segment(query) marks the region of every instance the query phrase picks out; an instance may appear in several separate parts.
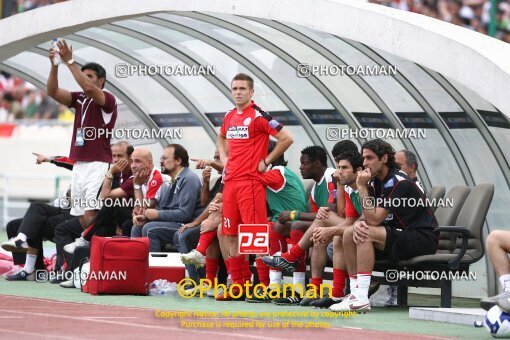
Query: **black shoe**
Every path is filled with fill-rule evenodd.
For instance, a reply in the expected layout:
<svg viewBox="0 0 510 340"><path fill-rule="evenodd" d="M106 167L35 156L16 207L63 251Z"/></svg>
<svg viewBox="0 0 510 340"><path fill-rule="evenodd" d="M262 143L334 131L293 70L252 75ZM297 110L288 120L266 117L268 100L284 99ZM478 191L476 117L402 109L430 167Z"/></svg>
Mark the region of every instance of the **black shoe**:
<svg viewBox="0 0 510 340"><path fill-rule="evenodd" d="M67 280L63 272L56 272L52 274L52 277L49 282L52 284L59 284L62 282L67 281Z"/></svg>
<svg viewBox="0 0 510 340"><path fill-rule="evenodd" d="M310 306L312 302L319 300L319 298L307 298L306 296L307 296L305 292L305 296L298 305L303 306Z"/></svg>
<svg viewBox="0 0 510 340"><path fill-rule="evenodd" d="M8 281L35 281L35 271L29 274L23 270L21 270L15 274L8 276L5 279Z"/></svg>
<svg viewBox="0 0 510 340"><path fill-rule="evenodd" d="M246 298L245 302L252 303L267 303L272 301L272 298L270 298L270 288L261 288L261 287L257 289L257 294L254 292L251 293L251 298Z"/></svg>
<svg viewBox="0 0 510 340"><path fill-rule="evenodd" d="M275 305L298 305L302 300L302 298L300 292L296 292L292 293L292 290L288 289L284 294L285 297L277 298L272 301Z"/></svg>
<svg viewBox="0 0 510 340"><path fill-rule="evenodd" d="M266 256L262 257L262 261L267 265L271 267L280 268L292 272L296 269L298 264L295 262L290 262L281 256L274 255L272 256Z"/></svg>
<svg viewBox="0 0 510 340"><path fill-rule="evenodd" d="M332 305L338 303L339 303L343 300L343 296L342 298L337 298L331 297L333 298L327 297L323 297L325 298L318 299L316 300L311 302L310 305L311 307L320 308L328 308Z"/></svg>
<svg viewBox="0 0 510 340"><path fill-rule="evenodd" d="M17 237L13 237L7 241L2 243L1 246L4 250L11 252L24 252L26 253L28 249L28 245L26 241L23 241Z"/></svg>

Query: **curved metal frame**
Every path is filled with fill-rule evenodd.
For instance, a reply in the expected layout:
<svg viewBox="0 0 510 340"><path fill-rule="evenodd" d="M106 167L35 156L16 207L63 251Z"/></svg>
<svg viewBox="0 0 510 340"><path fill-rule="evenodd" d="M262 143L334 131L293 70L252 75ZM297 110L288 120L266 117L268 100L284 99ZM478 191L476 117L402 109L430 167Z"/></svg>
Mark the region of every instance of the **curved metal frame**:
<svg viewBox="0 0 510 340"><path fill-rule="evenodd" d="M279 22L255 18L246 18L273 28L296 39L318 53L323 57L336 65L347 65L347 63L331 51L325 46L298 32L292 28ZM390 122L393 126L402 128L404 127L400 120L396 118L395 113L391 111L387 105L371 86L361 77L357 75L348 76L367 94ZM411 141L407 139L400 139L406 148L414 153L419 159L419 155ZM432 186L426 170L424 174L420 177L426 188L430 188Z"/></svg>
<svg viewBox="0 0 510 340"><path fill-rule="evenodd" d="M397 70L397 74L395 76L395 80L405 89L424 110L434 122L438 131L443 138L446 144L449 148L461 172L466 183L470 186L474 186L474 180L470 170L455 141L444 121L440 118L438 114L428 102L414 86L410 81ZM352 46L380 65L390 65L384 58L370 48L359 43L350 41L337 37L339 39Z"/></svg>
<svg viewBox="0 0 510 340"><path fill-rule="evenodd" d="M205 115L206 114L200 112L193 102L183 93L187 92L179 86L170 82L170 81L158 74L158 75L151 76L156 82L173 95L176 99L180 101L185 108L189 110L192 115L196 118L198 122L202 123L202 127L205 129L209 136L214 142L216 141L217 133L212 125ZM72 40L94 47L111 54L119 58L124 61L134 64L146 65L144 62L118 49L89 37L85 37L81 35L72 34L67 36Z"/></svg>
<svg viewBox="0 0 510 340"><path fill-rule="evenodd" d="M185 63L192 66L202 66L199 63L188 55L174 48L170 45L155 37L150 36L135 29L131 29L112 23L100 27L100 28L111 31L127 35L133 38L138 39L146 43L156 47L180 60ZM208 75L204 78L207 80L215 87L224 94L227 99L234 105L231 95L230 89L215 75Z"/></svg>
<svg viewBox="0 0 510 340"><path fill-rule="evenodd" d="M232 31L257 44L279 57L291 67L295 69L300 62L276 45L244 28L218 18L201 13L195 12L180 12L175 14L186 17L205 22ZM310 75L307 79L328 102L343 116L350 128L361 128L357 121L348 111L338 99L322 82L319 78L314 75ZM312 123L304 113L300 111L303 120L308 121L305 129L309 135L316 134L315 130ZM358 138L358 143L363 144L364 139ZM334 162L330 153L328 152L329 159Z"/></svg>
<svg viewBox="0 0 510 340"><path fill-rule="evenodd" d="M195 30L189 27L159 18L151 16L133 19L161 26L178 31L203 41L224 53L248 69L252 73L265 83L274 93L291 111L295 112L306 132L306 126L310 124L308 120L303 120L299 114L301 111L288 95L284 92L278 84L271 79L269 75L268 75L257 66L246 58L238 53L230 47L210 36ZM313 143L325 147L319 138L316 133L309 135Z"/></svg>
<svg viewBox="0 0 510 340"><path fill-rule="evenodd" d="M419 65L423 70L428 74L451 96L473 121L495 158L504 176L507 183L510 188L510 164L503 154L499 145L489 130L487 125L477 111L448 80L441 75Z"/></svg>

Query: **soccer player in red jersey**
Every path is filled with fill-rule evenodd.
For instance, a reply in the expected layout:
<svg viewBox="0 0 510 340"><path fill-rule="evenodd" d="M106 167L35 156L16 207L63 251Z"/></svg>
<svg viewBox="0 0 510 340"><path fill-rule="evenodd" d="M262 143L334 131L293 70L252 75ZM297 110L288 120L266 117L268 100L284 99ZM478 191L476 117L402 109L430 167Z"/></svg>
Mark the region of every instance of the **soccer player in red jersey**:
<svg viewBox="0 0 510 340"><path fill-rule="evenodd" d="M224 175L222 233L227 236L229 254L228 263L234 284L244 284L251 276L251 272L245 269L248 265L244 255L238 255L238 230L239 224L253 223L262 224L267 224L266 201L266 190L263 175L269 165L283 154L293 142L291 134L277 121L273 119L271 115L265 112L251 100L254 93L253 80L250 76L241 73L234 77L231 84L231 91L236 107L225 115L218 137L218 146L221 162L225 164ZM268 154L269 135L277 139L277 144L274 150ZM222 296L217 296L218 300L231 300L232 296L227 293Z"/></svg>

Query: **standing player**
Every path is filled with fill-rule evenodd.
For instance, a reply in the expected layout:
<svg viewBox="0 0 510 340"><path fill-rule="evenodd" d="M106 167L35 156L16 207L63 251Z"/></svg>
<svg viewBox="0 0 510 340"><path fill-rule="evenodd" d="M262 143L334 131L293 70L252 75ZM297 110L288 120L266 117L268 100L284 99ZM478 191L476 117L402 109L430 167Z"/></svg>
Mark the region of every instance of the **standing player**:
<svg viewBox="0 0 510 340"><path fill-rule="evenodd" d="M260 108L251 100L254 92L253 79L245 74L237 74L232 80L231 89L236 108L226 113L218 138L218 148L221 160L224 165L223 216L222 231L227 237L229 256L228 260L233 282L242 285L245 281L243 270L245 255L238 255L238 232L239 224L248 223L267 224L266 203L266 190L263 175L269 165L283 154L293 142L292 136L283 128L281 124ZM274 150L268 154L269 135L276 138L278 142ZM231 300L232 296L227 293L217 299L224 300Z"/></svg>
<svg viewBox="0 0 510 340"><path fill-rule="evenodd" d="M108 131L113 130L117 116L117 104L113 95L103 90L106 80L106 73L104 68L96 63L88 63L80 69L72 57L72 50L63 40L58 43L59 51L50 50L51 69L47 82L47 94L60 103L75 109L75 117L69 158L77 162L73 168L71 187L71 215L80 216L80 223L84 229L91 223L96 214L95 204L88 204L97 199L102 182L112 160L109 135L101 133L101 129ZM68 67L74 78L83 91L79 92L72 92L58 87L58 66L53 65L53 58L57 52L63 63Z"/></svg>

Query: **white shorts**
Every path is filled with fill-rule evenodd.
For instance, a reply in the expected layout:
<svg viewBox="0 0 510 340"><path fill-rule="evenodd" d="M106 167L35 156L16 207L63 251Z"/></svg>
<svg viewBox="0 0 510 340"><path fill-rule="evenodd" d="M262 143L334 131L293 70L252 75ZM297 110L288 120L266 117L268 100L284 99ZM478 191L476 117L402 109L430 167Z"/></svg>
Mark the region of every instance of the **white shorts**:
<svg viewBox="0 0 510 340"><path fill-rule="evenodd" d="M73 167L71 186L71 215L76 216L82 216L86 210L93 210L97 209L97 205L93 203L97 202L97 201L104 178L111 164L97 161L95 162L76 162Z"/></svg>

